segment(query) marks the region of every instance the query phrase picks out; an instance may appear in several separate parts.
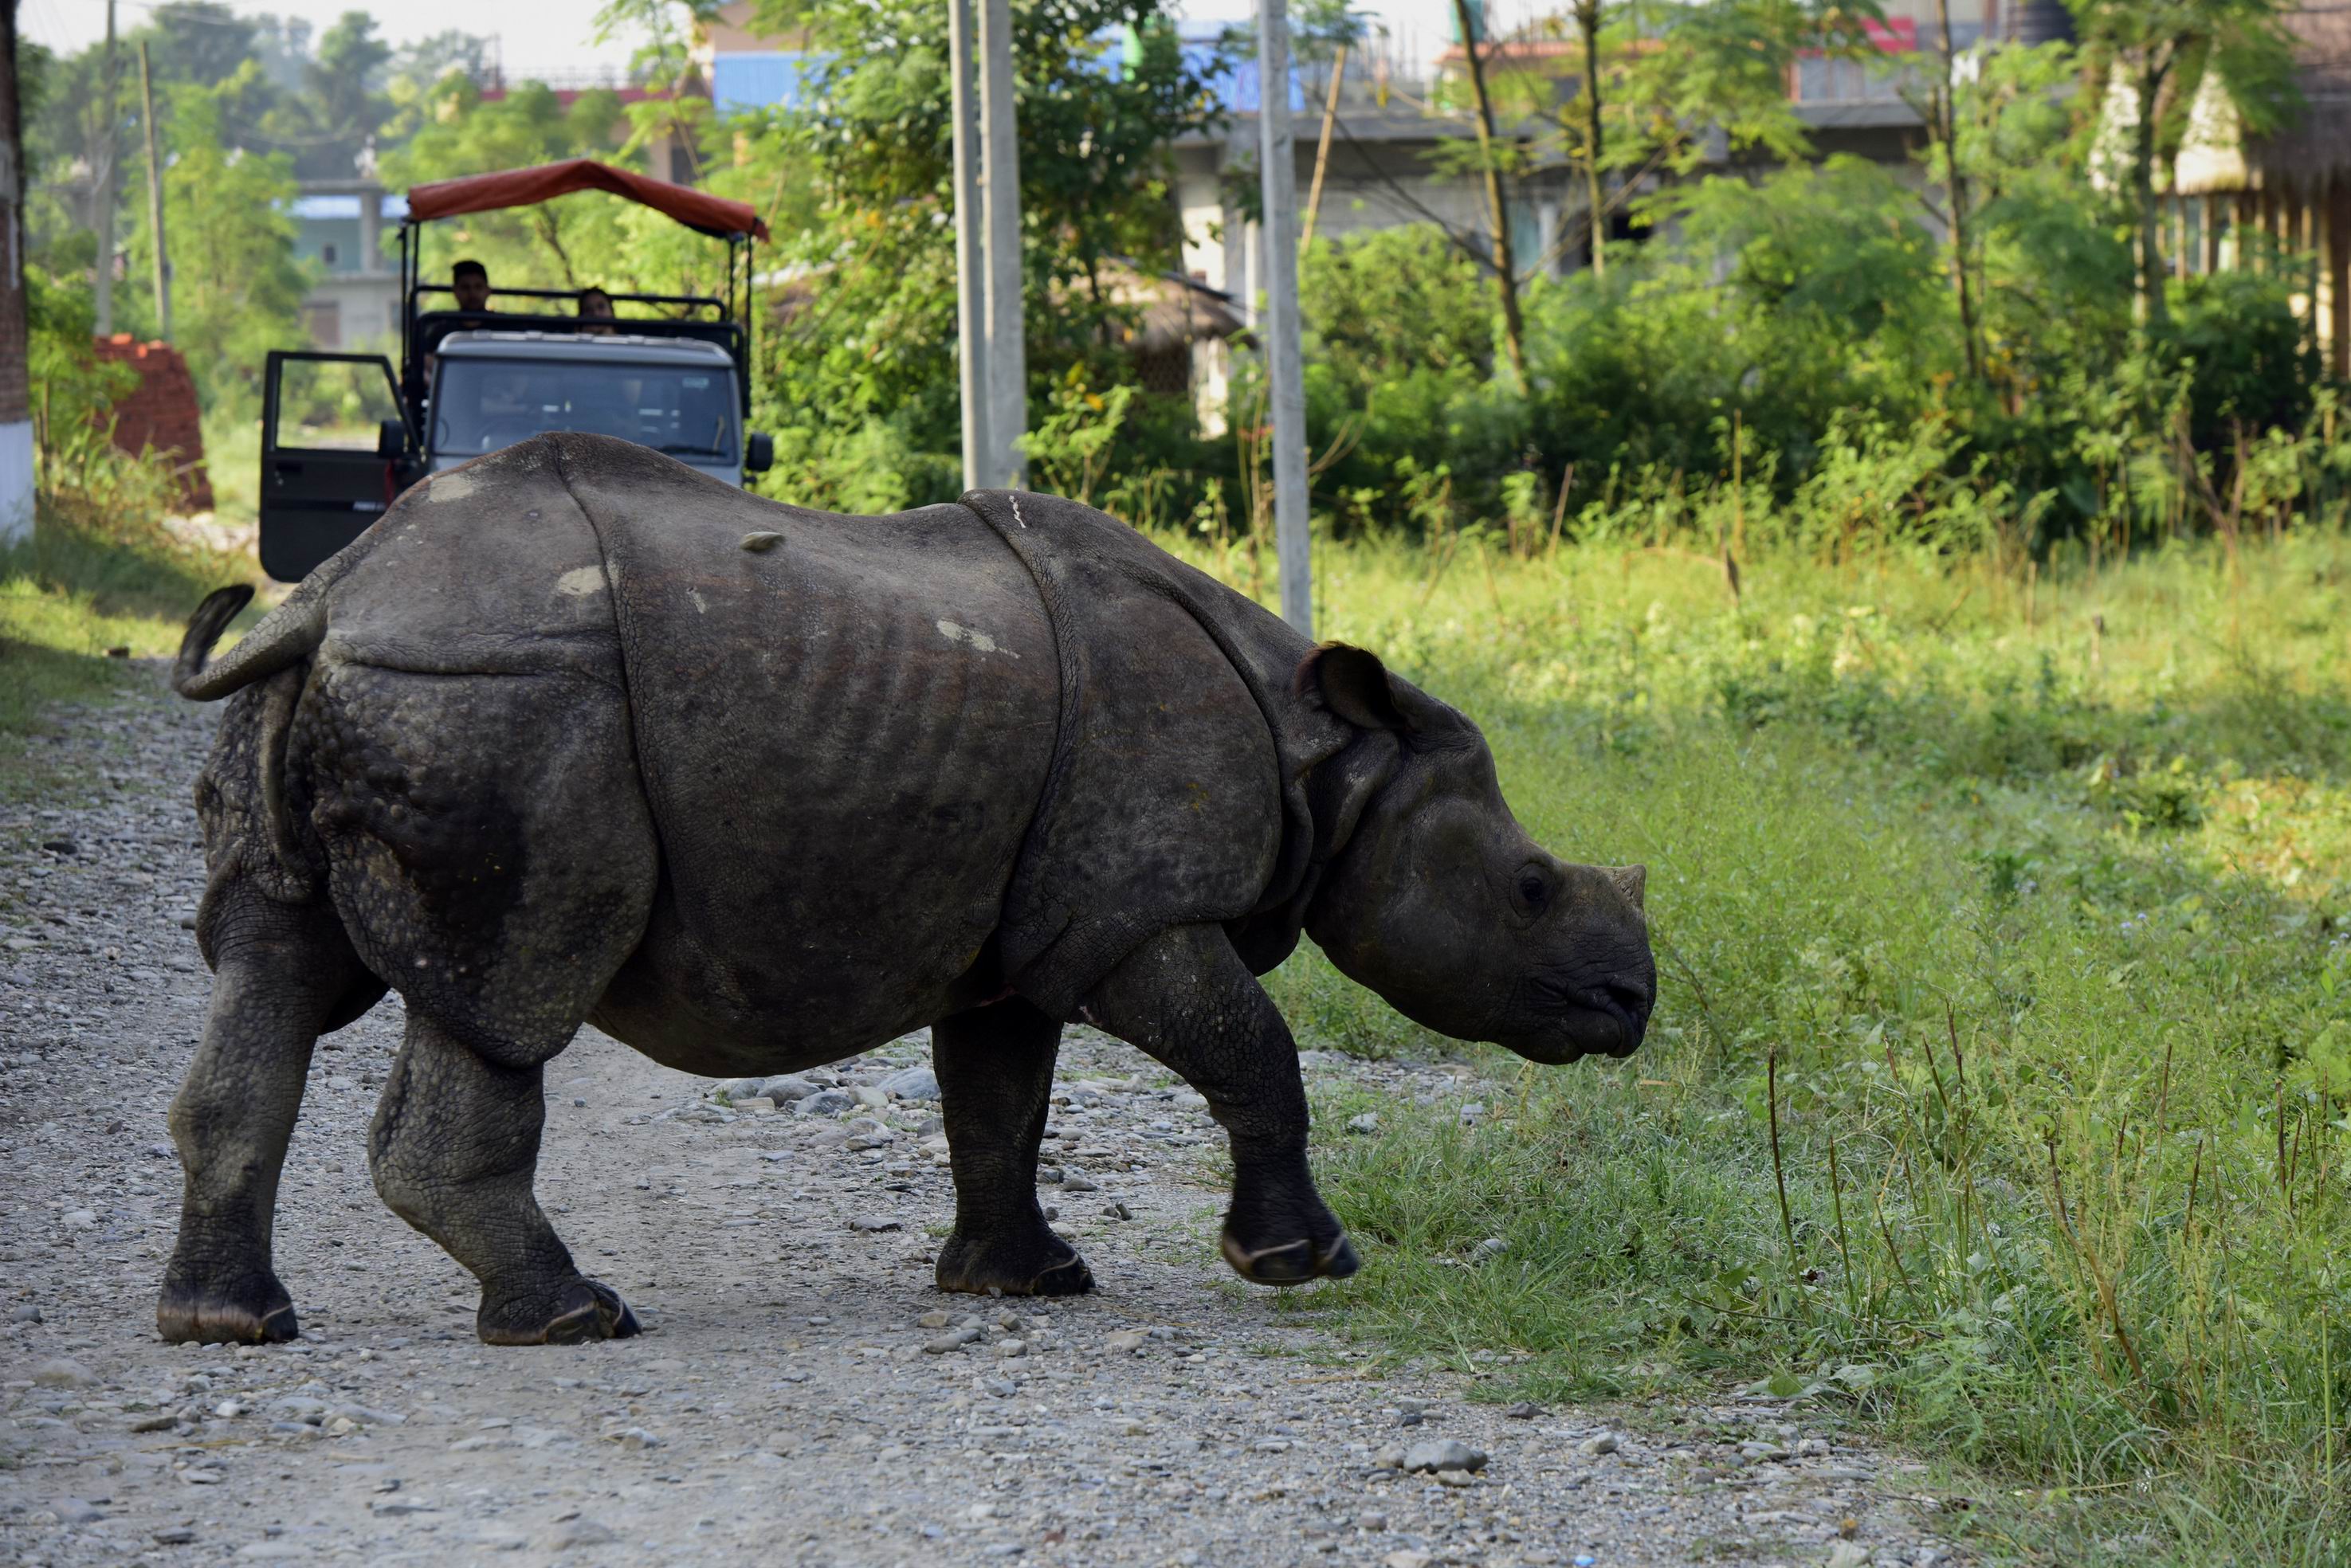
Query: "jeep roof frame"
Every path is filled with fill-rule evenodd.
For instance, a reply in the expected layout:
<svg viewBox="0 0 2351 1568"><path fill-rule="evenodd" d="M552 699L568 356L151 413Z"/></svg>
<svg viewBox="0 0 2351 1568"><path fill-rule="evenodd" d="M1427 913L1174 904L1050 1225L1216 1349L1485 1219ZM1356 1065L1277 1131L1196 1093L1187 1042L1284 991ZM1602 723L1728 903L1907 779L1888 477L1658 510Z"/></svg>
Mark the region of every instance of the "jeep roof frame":
<svg viewBox="0 0 2351 1568"><path fill-rule="evenodd" d="M444 338L459 331L490 329L582 335L577 313L444 310L419 310L422 295L452 293L450 285L422 282L422 224L465 214L532 205L574 192L597 189L647 206L699 233L726 241L728 250L725 296L605 292L614 301L669 309L670 316L615 318L614 331L633 336L694 339L716 344L735 362L742 413L748 417L753 337L751 245L770 233L751 205L583 158L523 169L493 172L413 186L398 235L402 304L400 391L411 429L424 428L424 364ZM576 303L578 290L507 288L496 291L506 298Z"/></svg>

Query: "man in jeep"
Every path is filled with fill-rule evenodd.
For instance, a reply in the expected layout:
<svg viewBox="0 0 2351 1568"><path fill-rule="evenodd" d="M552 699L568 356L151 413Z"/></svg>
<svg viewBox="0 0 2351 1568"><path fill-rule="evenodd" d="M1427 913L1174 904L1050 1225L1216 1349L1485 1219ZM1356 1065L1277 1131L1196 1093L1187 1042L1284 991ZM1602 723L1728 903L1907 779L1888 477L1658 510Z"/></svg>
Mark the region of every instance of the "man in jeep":
<svg viewBox="0 0 2351 1568"><path fill-rule="evenodd" d="M465 311L488 312L492 308L489 303L492 293L485 265L476 260L462 258L452 266L451 285L456 308Z"/></svg>

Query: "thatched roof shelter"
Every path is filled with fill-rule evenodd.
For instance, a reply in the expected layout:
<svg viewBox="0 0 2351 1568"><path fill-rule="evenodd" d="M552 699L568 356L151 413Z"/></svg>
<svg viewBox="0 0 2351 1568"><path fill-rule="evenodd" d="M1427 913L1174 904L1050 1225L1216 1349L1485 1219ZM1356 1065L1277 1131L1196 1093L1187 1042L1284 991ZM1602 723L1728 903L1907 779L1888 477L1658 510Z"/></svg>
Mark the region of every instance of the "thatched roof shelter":
<svg viewBox="0 0 2351 1568"><path fill-rule="evenodd" d="M2174 192L2186 196L2252 191L2294 192L2314 195L2335 180L2351 180L2351 0L2311 0L2282 18L2294 46L2295 81L2304 99L2304 110L2293 123L2270 136L2246 137L2218 76L2208 73L2190 112L2190 122L2176 163Z"/></svg>

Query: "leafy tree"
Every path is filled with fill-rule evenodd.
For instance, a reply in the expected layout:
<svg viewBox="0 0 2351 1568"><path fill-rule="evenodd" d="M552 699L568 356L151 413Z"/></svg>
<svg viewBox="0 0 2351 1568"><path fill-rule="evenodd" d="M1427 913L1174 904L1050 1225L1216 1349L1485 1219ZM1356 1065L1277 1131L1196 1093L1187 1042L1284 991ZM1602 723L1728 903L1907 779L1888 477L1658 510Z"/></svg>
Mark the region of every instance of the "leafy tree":
<svg viewBox="0 0 2351 1568"><path fill-rule="evenodd" d="M166 235L172 290L174 341L185 352L209 408L251 409L266 350L297 339L300 307L311 281L293 255L297 229L289 210L297 190L290 155L252 152L229 144L224 131L229 107L249 95L261 67L250 60L215 87L183 85L172 88L164 183ZM147 293L155 238L141 203L131 246L134 262L131 288L152 329L155 303Z"/></svg>
<svg viewBox="0 0 2351 1568"><path fill-rule="evenodd" d="M543 83L523 82L496 99L486 99L475 82L453 73L428 98L423 123L408 144L382 157L380 166L388 183L402 186L551 162L608 149L624 119L618 94L603 90L580 93L568 107ZM526 208L469 215L461 220L425 225L427 277L462 255L484 261L496 286L577 288L606 280L622 246L618 201L601 193L584 193Z"/></svg>
<svg viewBox="0 0 2351 1568"><path fill-rule="evenodd" d="M287 96L262 127L269 141L296 153L298 173L316 177L348 177L356 172L360 155L392 112L392 100L381 89L386 67L393 56L393 48L376 36L374 19L363 11L348 11L321 37L316 55L303 65L304 92Z"/></svg>
<svg viewBox="0 0 2351 1568"><path fill-rule="evenodd" d="M737 120L737 128L765 127L753 177L803 183L811 209L805 227L783 241L800 282L789 290L771 395L815 441L837 441L880 420L897 428L915 450L946 455L957 447L952 171L946 8L923 0L765 0L753 25L769 34L806 30L814 64L802 106ZM1013 22L1030 375L1042 384L1058 383L1073 361L1111 353L1134 307L1117 287L1122 267L1153 274L1177 264L1181 238L1171 188L1168 145L1214 120L1208 69L1184 56L1150 0L1014 0ZM1128 59L1113 60L1102 41L1129 27L1137 46Z"/></svg>

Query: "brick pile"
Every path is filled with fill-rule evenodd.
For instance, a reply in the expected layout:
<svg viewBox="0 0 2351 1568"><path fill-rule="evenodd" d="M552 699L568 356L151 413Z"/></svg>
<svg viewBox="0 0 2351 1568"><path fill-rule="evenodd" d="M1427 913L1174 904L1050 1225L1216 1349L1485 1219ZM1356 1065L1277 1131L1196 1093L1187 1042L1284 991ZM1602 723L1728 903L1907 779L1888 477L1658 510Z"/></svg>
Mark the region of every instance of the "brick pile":
<svg viewBox="0 0 2351 1568"><path fill-rule="evenodd" d="M133 455L148 446L173 457L183 505L190 511L209 511L214 504L204 460L198 395L184 359L177 350L161 341L138 342L128 332L96 340L95 350L100 361L129 364L139 375L138 384L114 406L114 444Z"/></svg>

